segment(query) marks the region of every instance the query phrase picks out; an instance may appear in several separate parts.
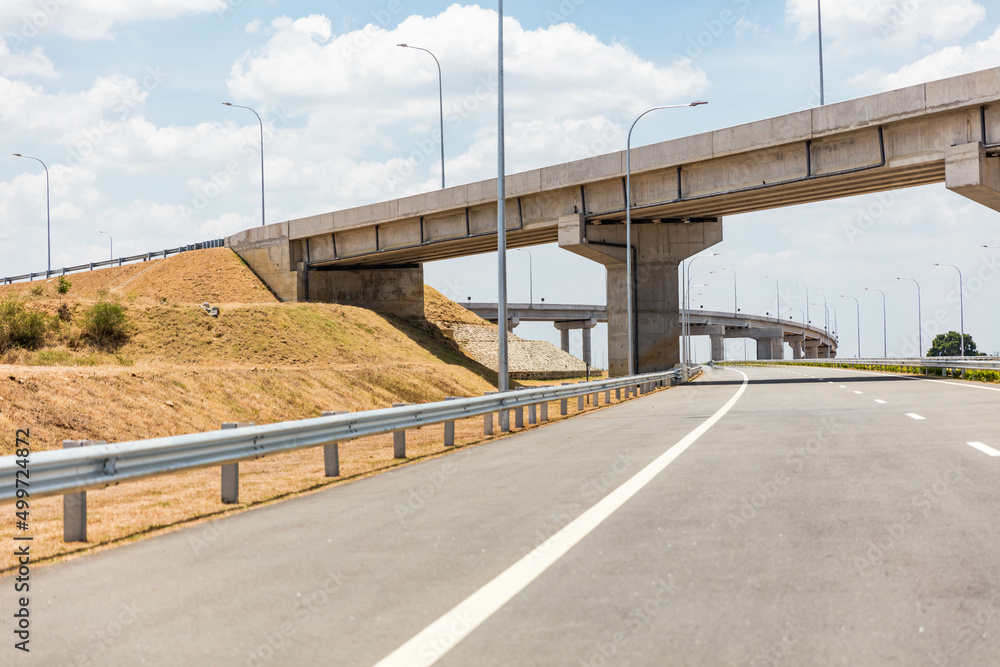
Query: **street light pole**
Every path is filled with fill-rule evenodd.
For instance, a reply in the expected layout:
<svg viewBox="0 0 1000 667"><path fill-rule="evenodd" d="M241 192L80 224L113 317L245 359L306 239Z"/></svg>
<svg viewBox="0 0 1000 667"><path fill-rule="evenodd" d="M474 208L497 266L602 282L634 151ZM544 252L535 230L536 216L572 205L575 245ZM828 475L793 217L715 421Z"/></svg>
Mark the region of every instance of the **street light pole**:
<svg viewBox="0 0 1000 667"><path fill-rule="evenodd" d="M856 297L848 295L839 295L843 298L847 298L854 299L856 303L857 325L857 331L858 339L857 337L858 347L858 358L861 358L860 342L861 338L860 333L861 329L860 322L860 305L859 301Z"/></svg>
<svg viewBox="0 0 1000 667"><path fill-rule="evenodd" d="M46 198L47 220L47 270L46 277L48 278L51 273L51 236L50 213L50 186L49 175L46 164L38 158L19 154L13 154L14 156L37 161L42 164L46 177Z"/></svg>
<svg viewBox="0 0 1000 667"><path fill-rule="evenodd" d="M529 259L529 305L533 305L533 289L532 266L532 256L530 250L523 248L517 248L516 250L524 251L524 252L528 253Z"/></svg>
<svg viewBox="0 0 1000 667"><path fill-rule="evenodd" d="M445 160L444 137L443 108L443 79L441 65L437 58L430 50L420 47L412 46L405 43L397 44L397 46L405 48L410 48L426 52L431 55L434 59L438 69L439 77L439 107L441 143L441 188L445 189Z"/></svg>
<svg viewBox="0 0 1000 667"><path fill-rule="evenodd" d="M959 268L956 265L935 263L934 266L948 266L955 269L958 273L959 277L960 295L960 344L961 356L965 357L964 332L964 291L962 274Z"/></svg>
<svg viewBox="0 0 1000 667"><path fill-rule="evenodd" d="M883 339L884 345L883 358L887 358L887 340L886 317L886 299L885 294L881 289L865 287L864 289L868 291L875 291L880 293L882 297L883 309Z"/></svg>
<svg viewBox="0 0 1000 667"><path fill-rule="evenodd" d="M504 75L503 0L498 0L498 166L497 171L498 203L497 228L498 246L498 392L509 392L507 317L506 265L505 175L504 95ZM509 411L504 410L500 413L500 425L502 430L509 428Z"/></svg>
<svg viewBox="0 0 1000 667"><path fill-rule="evenodd" d="M780 289L779 285L778 278L773 276L765 276L765 278L771 278L775 280L776 290L776 305L777 309L776 311L778 320L782 319L781 318L780 309Z"/></svg>
<svg viewBox="0 0 1000 667"><path fill-rule="evenodd" d="M259 114L253 109L246 106L236 105L225 101L222 105L233 107L246 109L252 111L258 119L260 127L260 142L261 164L261 185L262 215L262 226L265 226L265 202L264 179L264 150L263 123Z"/></svg>
<svg viewBox="0 0 1000 667"><path fill-rule="evenodd" d="M736 273L734 269L725 266L722 270L727 270L731 271L733 275L734 285L734 315L739 313L738 303L737 284L737 278Z"/></svg>
<svg viewBox="0 0 1000 667"><path fill-rule="evenodd" d="M915 284L917 289L918 307L918 357L923 357L922 336L922 325L921 304L920 287L916 279L896 277L897 280L911 280Z"/></svg>
<svg viewBox="0 0 1000 667"><path fill-rule="evenodd" d="M106 234L109 236L110 252L110 259L113 260L113 239L112 235L108 232L102 231L98 232L102 234Z"/></svg>
<svg viewBox="0 0 1000 667"><path fill-rule="evenodd" d="M691 363L690 320L690 288L691 268L695 260L705 257L714 257L719 255L719 253L712 253L708 255L702 255L693 257L682 263L682 313L681 322L682 326L683 360L686 365Z"/></svg>
<svg viewBox="0 0 1000 667"><path fill-rule="evenodd" d="M628 375L634 375L636 371L636 363L634 346L635 332L633 297L633 263L632 259L633 249L631 240L631 137L635 126L642 117L656 110L703 105L708 103L703 101L696 101L686 104L657 106L649 109L638 116L632 124L627 137L627 149L626 153L627 163L626 186L626 293L627 307L627 333Z"/></svg>
<svg viewBox="0 0 1000 667"><path fill-rule="evenodd" d="M823 56L822 27L821 0L817 0L817 7L819 46L819 62L820 84L820 106L825 105L824 77Z"/></svg>
<svg viewBox="0 0 1000 667"><path fill-rule="evenodd" d="M809 304L810 300L808 287L804 285L800 284L796 284L795 286L804 288L806 293L806 310L805 308L806 320L811 324L811 318L809 314Z"/></svg>

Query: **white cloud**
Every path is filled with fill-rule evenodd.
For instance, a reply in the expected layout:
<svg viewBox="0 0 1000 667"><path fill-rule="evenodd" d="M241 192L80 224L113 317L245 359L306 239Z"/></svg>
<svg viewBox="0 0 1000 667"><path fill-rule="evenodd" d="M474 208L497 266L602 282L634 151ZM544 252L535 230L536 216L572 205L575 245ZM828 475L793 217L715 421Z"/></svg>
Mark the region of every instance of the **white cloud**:
<svg viewBox="0 0 1000 667"><path fill-rule="evenodd" d="M40 46L36 46L29 51L13 51L6 41L0 40L0 76L8 77L37 76L43 78L56 78L56 72L53 64L44 53Z"/></svg>
<svg viewBox="0 0 1000 667"><path fill-rule="evenodd" d="M986 17L986 8L973 0L837 0L822 4L824 44L829 44L834 54L852 55L862 53L878 52L892 54L956 40L967 34ZM801 39L817 32L817 4L812 0L786 0L786 20L795 26Z"/></svg>
<svg viewBox="0 0 1000 667"><path fill-rule="evenodd" d="M222 15L229 7L225 0L101 0L4 0L0 5L0 32L16 44L23 44L41 34L50 31L75 39L84 40L114 39L114 28L119 25L138 21L171 19L193 14L216 12Z"/></svg>
<svg viewBox="0 0 1000 667"><path fill-rule="evenodd" d="M890 90L994 67L1000 64L1000 27L988 39L965 46L950 46L922 58L891 73L876 69L870 70L853 80L873 85L883 90Z"/></svg>

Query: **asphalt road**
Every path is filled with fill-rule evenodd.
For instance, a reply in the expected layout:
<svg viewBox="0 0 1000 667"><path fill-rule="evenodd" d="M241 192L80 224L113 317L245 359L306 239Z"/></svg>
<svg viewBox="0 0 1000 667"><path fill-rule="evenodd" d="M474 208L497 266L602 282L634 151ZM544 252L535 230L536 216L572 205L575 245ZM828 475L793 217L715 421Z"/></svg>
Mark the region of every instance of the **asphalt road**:
<svg viewBox="0 0 1000 667"><path fill-rule="evenodd" d="M31 654L13 650L13 579L0 578L0 665L407 665L1000 665L1000 455L1000 392L997 387L830 369L789 367L744 369L712 371L693 384L381 475L95 555L32 571Z"/></svg>

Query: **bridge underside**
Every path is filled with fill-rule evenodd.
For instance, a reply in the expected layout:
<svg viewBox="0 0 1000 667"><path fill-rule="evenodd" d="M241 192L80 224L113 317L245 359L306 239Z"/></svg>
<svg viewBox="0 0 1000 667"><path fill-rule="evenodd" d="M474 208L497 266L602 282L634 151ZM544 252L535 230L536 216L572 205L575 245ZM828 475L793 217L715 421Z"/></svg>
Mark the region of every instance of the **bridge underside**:
<svg viewBox="0 0 1000 667"><path fill-rule="evenodd" d="M722 216L942 182L952 191L1000 211L1000 144L990 142L1000 139L1000 67L632 150L633 244L636 257L635 294L636 368L642 372L671 367L678 361L677 267L680 261L722 240ZM226 240L284 301L331 300L407 315L422 313L422 263L492 251L496 249L496 180L489 180L392 201L247 230ZM507 247L514 248L552 242L608 267L609 356L614 374L627 367L624 247L625 189L625 153L620 152L507 176Z"/></svg>

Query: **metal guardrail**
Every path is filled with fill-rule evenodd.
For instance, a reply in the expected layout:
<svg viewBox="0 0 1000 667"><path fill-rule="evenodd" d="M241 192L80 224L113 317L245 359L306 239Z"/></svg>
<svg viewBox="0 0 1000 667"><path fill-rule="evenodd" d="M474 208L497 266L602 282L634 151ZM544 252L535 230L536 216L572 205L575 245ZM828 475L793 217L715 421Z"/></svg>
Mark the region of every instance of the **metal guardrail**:
<svg viewBox="0 0 1000 667"><path fill-rule="evenodd" d="M270 455L445 422L622 388L662 386L666 381L682 378L680 369L666 372L510 392L424 404L419 404L272 424L111 444L99 444L69 449L32 452L27 463L30 474L28 490L31 498L69 494L157 476L257 459ZM17 474L25 475L15 456L0 457L0 504L11 502L17 497Z"/></svg>
<svg viewBox="0 0 1000 667"><path fill-rule="evenodd" d="M47 279L55 276L113 266L121 266L128 263L151 260L157 258L165 258L170 255L188 251L211 248L224 247L225 239L216 239L178 247L150 252L142 254L79 265L50 271L29 273L0 279L0 284L10 284L21 281L32 281L39 277Z"/></svg>
<svg viewBox="0 0 1000 667"><path fill-rule="evenodd" d="M938 369L947 370L969 370L1000 371L1000 357L928 357L924 358L895 358L853 359L845 358L823 359L775 360L717 362L717 364L746 365L805 365L898 367Z"/></svg>

